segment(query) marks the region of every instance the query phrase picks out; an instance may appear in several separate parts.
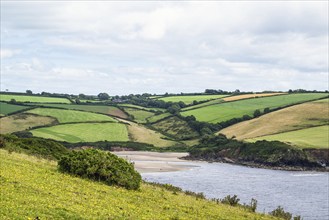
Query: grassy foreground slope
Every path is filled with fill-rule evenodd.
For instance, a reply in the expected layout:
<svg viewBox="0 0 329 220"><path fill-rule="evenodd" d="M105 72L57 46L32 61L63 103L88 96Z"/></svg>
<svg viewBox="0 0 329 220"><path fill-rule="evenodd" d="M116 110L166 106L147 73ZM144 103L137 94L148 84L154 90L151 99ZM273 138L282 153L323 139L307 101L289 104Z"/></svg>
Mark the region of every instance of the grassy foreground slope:
<svg viewBox="0 0 329 220"><path fill-rule="evenodd" d="M194 115L198 121L203 121L213 123L215 123L229 120L233 118L240 118L244 115L252 116L253 112L257 109L261 111L265 108L274 109L272 108L282 107L303 102L310 100L314 100L320 98L328 96L328 94L322 93L303 93L301 94L293 94L285 95L273 96L262 98L247 99L245 100L230 102L214 105L204 107L187 111L180 113L184 116Z"/></svg>
<svg viewBox="0 0 329 220"><path fill-rule="evenodd" d="M166 102L179 102L181 101L185 103L186 104L190 104L194 102L192 101L204 101L209 100L218 99L228 96L226 95L185 95L181 96L173 96L157 98L157 99L162 100Z"/></svg>
<svg viewBox="0 0 329 220"><path fill-rule="evenodd" d="M40 116L24 113L19 113L21 114L17 114L1 118L0 119L0 134L13 133L11 132L22 131L33 127L40 126L49 125L55 123L56 119L50 117Z"/></svg>
<svg viewBox="0 0 329 220"><path fill-rule="evenodd" d="M66 109L77 110L92 112L106 114L115 116L123 118L127 118L127 114L126 114L118 108L113 106L97 105L85 105L67 104L38 104L38 106L40 105L46 107L62 108Z"/></svg>
<svg viewBox="0 0 329 220"><path fill-rule="evenodd" d="M229 219L235 220L246 219L277 219L273 217L247 212L240 208L233 207L204 200L197 200L193 197L184 195L180 193L176 194L157 187L151 186L147 184L142 184L141 189L137 191L128 190L121 188L109 186L101 183L83 179L58 172L56 166L56 162L16 153L9 154L6 150L0 150L1 171L0 182L1 191L0 210L0 219L34 219L38 217L41 219Z"/></svg>
<svg viewBox="0 0 329 220"><path fill-rule="evenodd" d="M0 102L0 115L5 115L19 111L26 109L30 108L29 107L17 105L10 104L2 102Z"/></svg>
<svg viewBox="0 0 329 220"><path fill-rule="evenodd" d="M113 122L117 121L110 117L105 115L87 112L60 109L46 108L38 108L28 111L28 113L31 113L44 116L48 116L56 118L61 123L79 122L98 121L109 121Z"/></svg>
<svg viewBox="0 0 329 220"><path fill-rule="evenodd" d="M33 136L52 139L54 140L70 142L70 143L85 142L94 142L107 140L108 141L129 141L127 129L125 125L121 123L80 123L76 124L70 124L58 125L50 127L46 127L33 130L31 130Z"/></svg>
<svg viewBox="0 0 329 220"><path fill-rule="evenodd" d="M14 99L18 102L26 102L43 103L71 103L68 99L64 98L50 97L34 96L22 95L16 95L4 94L0 94L0 100L3 101L10 101L13 99Z"/></svg>
<svg viewBox="0 0 329 220"><path fill-rule="evenodd" d="M234 136L239 140L280 133L304 128L329 124L329 99L325 99L317 101L310 102L297 105L276 111L270 113L257 118L239 123L224 129L219 132L223 134L230 138Z"/></svg>
<svg viewBox="0 0 329 220"><path fill-rule="evenodd" d="M262 140L273 141L275 140L288 143L298 147L305 148L319 148L328 149L329 147L329 125L325 125L323 126L314 127L310 128L302 129L295 131L285 132L283 133L260 137L251 139L247 139L247 141L254 142L258 140Z"/></svg>

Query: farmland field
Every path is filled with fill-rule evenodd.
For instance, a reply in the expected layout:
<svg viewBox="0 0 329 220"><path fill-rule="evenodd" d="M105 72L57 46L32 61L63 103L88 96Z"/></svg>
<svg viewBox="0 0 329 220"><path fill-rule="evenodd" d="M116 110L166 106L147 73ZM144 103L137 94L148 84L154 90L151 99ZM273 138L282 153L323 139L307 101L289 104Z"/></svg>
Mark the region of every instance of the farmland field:
<svg viewBox="0 0 329 220"><path fill-rule="evenodd" d="M43 103L71 103L68 99L64 98L50 97L34 96L22 95L14 95L4 94L0 94L0 101L11 101L11 99L15 99L18 102L24 102Z"/></svg>
<svg viewBox="0 0 329 220"><path fill-rule="evenodd" d="M328 106L329 102L329 99L323 99L323 100L305 103L293 106L269 113L257 118L239 123L231 126L220 131L220 133L225 134L229 139L233 136L240 140L249 138L253 138L261 136L268 135L310 127L324 125L329 124L329 110Z"/></svg>
<svg viewBox="0 0 329 220"><path fill-rule="evenodd" d="M29 110L28 113L31 113L44 116L48 116L56 118L60 123L82 122L99 121L109 121L113 122L116 121L112 118L108 116L100 114L71 110L60 109L46 108L37 108L35 109Z"/></svg>
<svg viewBox="0 0 329 220"><path fill-rule="evenodd" d="M158 121L164 118L171 116L171 114L167 112L168 113L163 113L158 115L154 115L154 116L148 118L147 120L149 123L153 123Z"/></svg>
<svg viewBox="0 0 329 220"><path fill-rule="evenodd" d="M165 111L165 109L159 108L149 108L141 106L130 104L120 104L117 106L126 107L135 108L144 110L148 111L152 110L153 111L163 111L161 112Z"/></svg>
<svg viewBox="0 0 329 220"><path fill-rule="evenodd" d="M265 97L279 95L283 95L288 93L262 93L256 94L256 93L254 94L245 94L233 96L223 98L224 101L233 101L245 99L254 98Z"/></svg>
<svg viewBox="0 0 329 220"><path fill-rule="evenodd" d="M0 214L0 219L35 219L37 215L39 219L157 219L220 219L235 220L239 219L244 220L251 219L260 220L277 219L266 215L248 212L242 208L234 207L209 201L197 199L182 193L174 193L142 182L140 190L135 191L106 185L100 182L80 178L58 172L56 162L16 153L14 152L9 154L6 150L0 150L0 159L1 163L0 170L1 174L0 179L1 194L0 205L1 209Z"/></svg>
<svg viewBox="0 0 329 220"><path fill-rule="evenodd" d="M19 113L21 114L17 114L1 118L0 119L0 132L1 134L10 133L18 131L22 131L36 126L42 126L52 124L56 122L56 119L48 117L42 116L38 116L31 114L23 113Z"/></svg>
<svg viewBox="0 0 329 220"><path fill-rule="evenodd" d="M128 108L127 107L123 109L128 113L128 114L133 116L134 117L134 121L138 122L139 123L145 123L147 122L147 118L148 118L154 115L154 113L140 109Z"/></svg>
<svg viewBox="0 0 329 220"><path fill-rule="evenodd" d="M152 124L152 127L164 133L164 134L171 135L179 139L191 138L200 136L199 135L199 134L191 128L189 126L187 122L175 116L162 120L156 123Z"/></svg>
<svg viewBox="0 0 329 220"><path fill-rule="evenodd" d="M177 102L181 101L185 103L186 104L190 104L194 102L192 101L204 101L209 100L222 98L228 96L226 95L184 95L182 96L174 96L164 97L158 98L158 100L162 100L166 102Z"/></svg>
<svg viewBox="0 0 329 220"><path fill-rule="evenodd" d="M145 143L154 145L156 147L169 147L178 144L177 142L164 139L167 137L160 133L147 128L142 125L132 122L123 120L119 120L124 122L130 124L127 126L129 134L132 140L133 141L141 143Z"/></svg>
<svg viewBox="0 0 329 220"><path fill-rule="evenodd" d="M58 125L50 127L36 129L31 131L33 135L39 137L52 139L60 141L64 141L73 143L80 142L94 142L107 140L108 141L129 141L126 125L119 123L79 123L77 124L72 124Z"/></svg>
<svg viewBox="0 0 329 220"><path fill-rule="evenodd" d="M127 114L122 111L118 108L113 106L97 105L84 105L66 104L38 104L41 106L47 107L62 108L68 109L85 111L99 113L111 115L123 118L127 118Z"/></svg>
<svg viewBox="0 0 329 220"><path fill-rule="evenodd" d="M2 102L0 102L0 113L1 115L5 115L19 111L26 109L28 109L31 107L25 106L15 105Z"/></svg>
<svg viewBox="0 0 329 220"><path fill-rule="evenodd" d="M211 100L203 103L191 106L183 108L182 111L185 111L199 108L211 105L219 104L224 102L224 100L222 99L214 99L216 100Z"/></svg>
<svg viewBox="0 0 329 220"><path fill-rule="evenodd" d="M282 107L294 104L296 104L328 96L328 94L324 93L304 93L302 94L295 94L274 96L261 98L248 99L239 101L229 102L221 103L223 104L212 105L196 109L182 112L181 114L184 116L194 115L198 121L203 121L213 123L215 123L229 120L233 118L240 118L244 115L252 116L254 111L257 109L261 111L265 108L271 108Z"/></svg>
<svg viewBox="0 0 329 220"><path fill-rule="evenodd" d="M321 126L309 128L293 131L277 134L250 139L246 140L252 142L259 140L266 140L271 141L276 140L284 142L303 148L329 148L329 125L323 125L325 126Z"/></svg>

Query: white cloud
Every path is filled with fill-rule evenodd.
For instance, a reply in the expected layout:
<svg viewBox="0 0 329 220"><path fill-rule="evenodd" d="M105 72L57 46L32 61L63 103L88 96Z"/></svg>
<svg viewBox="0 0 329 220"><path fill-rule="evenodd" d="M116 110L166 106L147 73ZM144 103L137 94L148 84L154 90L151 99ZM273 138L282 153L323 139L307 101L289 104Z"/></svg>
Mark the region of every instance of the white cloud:
<svg viewBox="0 0 329 220"><path fill-rule="evenodd" d="M8 58L14 57L13 56L21 53L21 51L20 50L4 49L0 49L0 55L1 59Z"/></svg>
<svg viewBox="0 0 329 220"><path fill-rule="evenodd" d="M85 89L89 91L114 91L119 94L150 92L185 92L202 91L209 87L231 90L238 88L248 90L297 88L303 86L308 89L327 89L328 61L328 2L323 1L311 2L227 2L223 1L159 2L116 2L110 1L90 2L86 1L34 2L6 2L1 3L4 11L1 15L1 48L21 48L23 52L7 49L1 51L1 58L9 58L2 64L2 74L5 82L15 89L20 88L18 82L28 85L34 81L36 86L48 85L48 90L64 89L74 91Z"/></svg>

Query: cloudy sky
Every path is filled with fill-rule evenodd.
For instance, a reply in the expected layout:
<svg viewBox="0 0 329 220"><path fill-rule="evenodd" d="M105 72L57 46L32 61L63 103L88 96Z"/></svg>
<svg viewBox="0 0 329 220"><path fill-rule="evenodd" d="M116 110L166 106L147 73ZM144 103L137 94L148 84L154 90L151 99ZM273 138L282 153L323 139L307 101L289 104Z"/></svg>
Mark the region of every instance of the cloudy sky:
<svg viewBox="0 0 329 220"><path fill-rule="evenodd" d="M202 92L207 88L229 90L239 89L245 91L284 90L301 88L312 90L328 90L328 1L261 1L228 2L224 1L168 1L164 2L158 1L96 1L11 1L1 0L1 90L22 91L30 89L34 92L48 92L97 94L104 91L111 95L136 93L193 92Z"/></svg>

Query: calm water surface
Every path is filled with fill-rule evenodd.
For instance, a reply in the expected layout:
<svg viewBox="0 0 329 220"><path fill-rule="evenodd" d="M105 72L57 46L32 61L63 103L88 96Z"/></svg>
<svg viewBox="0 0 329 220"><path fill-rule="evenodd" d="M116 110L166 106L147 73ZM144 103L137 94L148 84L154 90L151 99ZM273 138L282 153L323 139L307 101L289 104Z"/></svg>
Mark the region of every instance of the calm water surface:
<svg viewBox="0 0 329 220"><path fill-rule="evenodd" d="M281 171L246 167L220 163L192 162L171 162L173 163L193 165L196 166L189 170L175 172L147 173L142 174L144 180L154 182L167 183L195 192L202 192L209 198L222 198L228 195L232 195L236 194L241 199L239 203L249 203L252 197L258 200L258 212L270 212L279 205L294 215L301 215L304 220L329 220L329 173L315 172L305 172Z"/></svg>

